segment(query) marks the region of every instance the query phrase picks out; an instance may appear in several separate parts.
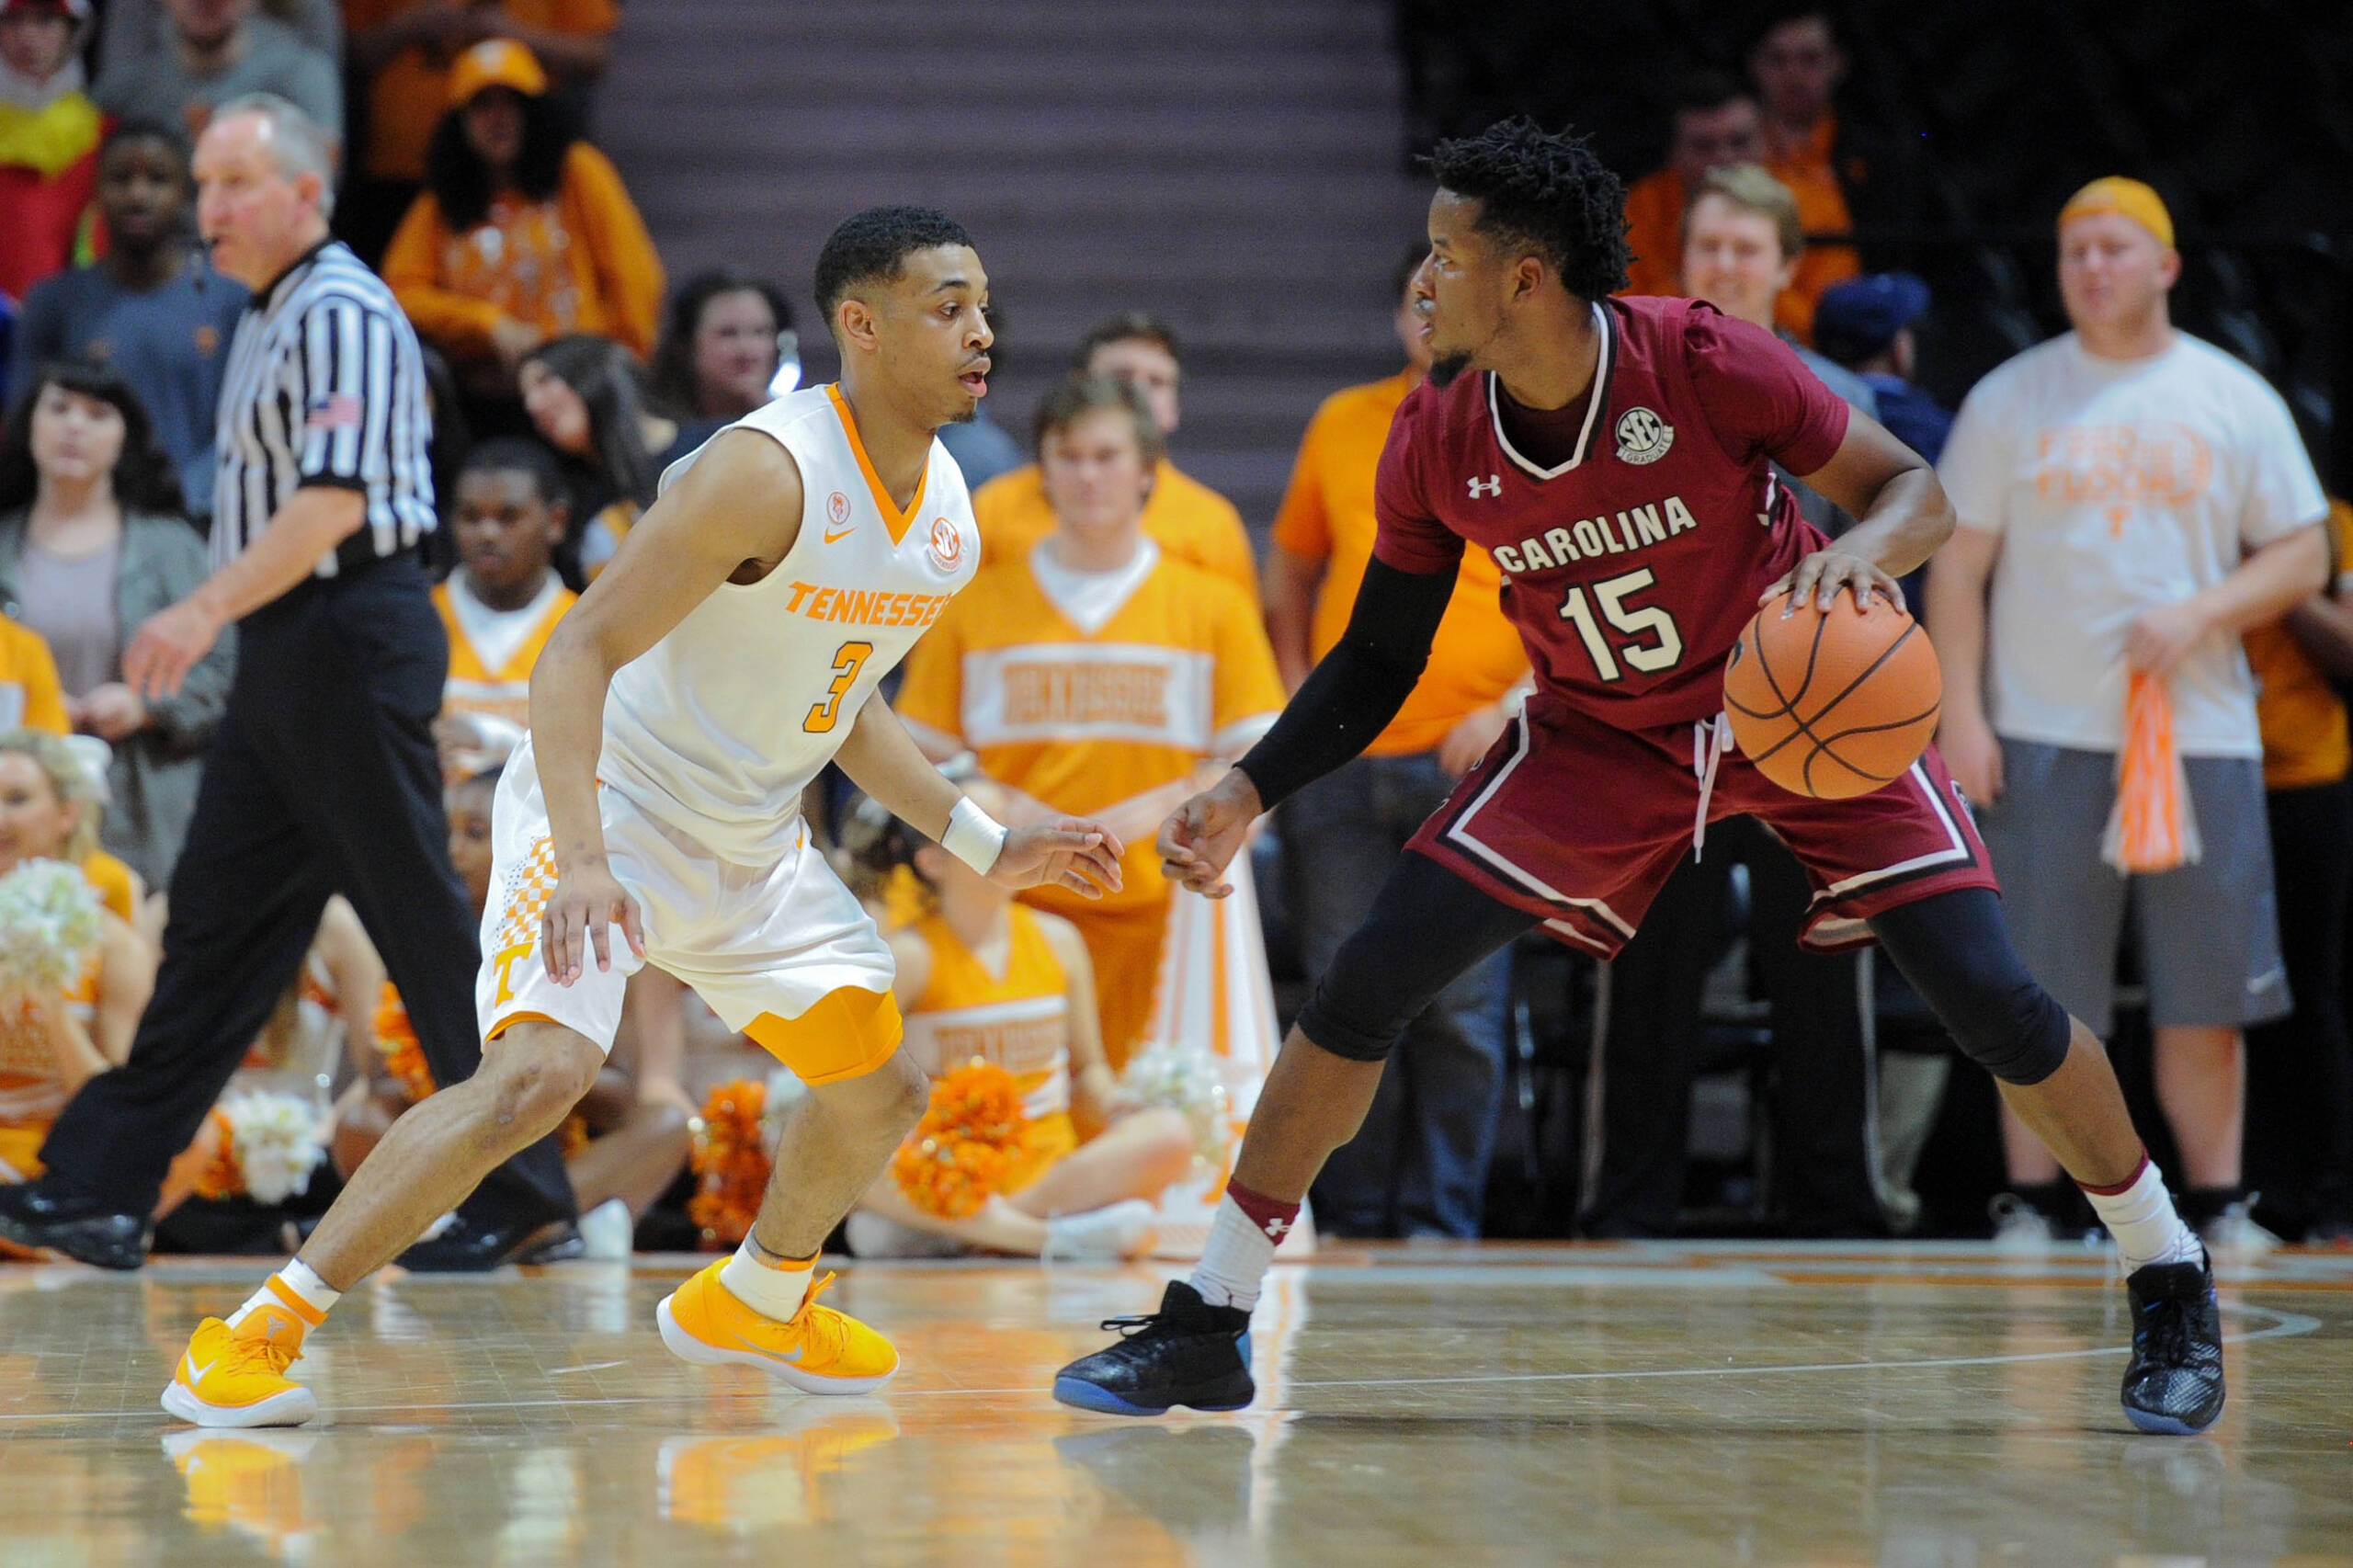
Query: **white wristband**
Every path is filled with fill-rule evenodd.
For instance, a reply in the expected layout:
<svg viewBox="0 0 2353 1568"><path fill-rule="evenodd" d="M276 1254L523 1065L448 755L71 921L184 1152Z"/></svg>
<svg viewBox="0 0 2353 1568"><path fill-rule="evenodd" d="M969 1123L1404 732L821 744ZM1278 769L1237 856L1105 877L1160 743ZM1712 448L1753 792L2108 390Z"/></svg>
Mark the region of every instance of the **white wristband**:
<svg viewBox="0 0 2353 1568"><path fill-rule="evenodd" d="M961 797L953 807L941 846L984 877L995 865L1009 830L995 821L968 797Z"/></svg>

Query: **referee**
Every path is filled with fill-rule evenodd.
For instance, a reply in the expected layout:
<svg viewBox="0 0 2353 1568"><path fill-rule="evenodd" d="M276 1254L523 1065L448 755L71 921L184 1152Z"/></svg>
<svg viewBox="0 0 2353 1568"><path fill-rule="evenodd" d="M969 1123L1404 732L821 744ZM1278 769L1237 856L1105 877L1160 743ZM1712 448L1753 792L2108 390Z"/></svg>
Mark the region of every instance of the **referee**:
<svg viewBox="0 0 2353 1568"><path fill-rule="evenodd" d="M381 951L439 1084L470 1077L481 1060L471 991L480 960L474 922L449 858L431 723L440 705L449 650L415 547L437 525L426 447L430 432L420 347L389 289L328 233L330 159L318 126L284 99L256 94L222 104L196 150L199 222L217 270L254 290L231 346L220 406L210 577L141 626L123 656L126 679L147 697L173 691L231 620L240 625L240 657L224 719L210 745L186 846L171 880L163 968L126 1063L89 1080L60 1117L42 1151L43 1178L0 1190L0 1236L117 1269L140 1267L166 1166L189 1143L279 997L297 978L330 894L347 895ZM416 1268L479 1268L576 1247L573 1194L552 1140L531 1146L485 1180L449 1228L400 1260Z"/></svg>

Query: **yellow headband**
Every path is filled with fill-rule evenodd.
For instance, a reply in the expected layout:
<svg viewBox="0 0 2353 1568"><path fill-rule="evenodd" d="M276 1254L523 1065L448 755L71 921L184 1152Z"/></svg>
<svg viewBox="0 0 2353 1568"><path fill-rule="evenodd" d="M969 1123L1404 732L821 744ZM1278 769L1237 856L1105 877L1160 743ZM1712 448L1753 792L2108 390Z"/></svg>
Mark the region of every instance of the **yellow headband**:
<svg viewBox="0 0 2353 1568"><path fill-rule="evenodd" d="M2098 214L2119 214L2143 226L2169 249L2175 243L2173 223L2168 211L2156 191L2145 183L2122 176L2108 176L2092 181L2071 197L2059 214L2058 223L2063 228L2072 219Z"/></svg>

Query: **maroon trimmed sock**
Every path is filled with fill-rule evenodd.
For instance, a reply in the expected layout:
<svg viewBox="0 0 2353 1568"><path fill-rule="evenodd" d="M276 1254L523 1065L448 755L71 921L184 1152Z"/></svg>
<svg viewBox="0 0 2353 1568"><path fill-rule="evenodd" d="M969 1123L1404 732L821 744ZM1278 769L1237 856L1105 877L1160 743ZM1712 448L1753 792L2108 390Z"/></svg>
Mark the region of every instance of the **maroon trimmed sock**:
<svg viewBox="0 0 2353 1568"><path fill-rule="evenodd" d="M1230 1179L1225 1193L1270 1242L1278 1244L1293 1228L1302 1206L1302 1201L1283 1201L1261 1195Z"/></svg>
<svg viewBox="0 0 2353 1568"><path fill-rule="evenodd" d="M2140 1180L2142 1174L2152 1162L2144 1147L2132 1172L2123 1182L2111 1186L2099 1186L2080 1182L2075 1184L2085 1194L2104 1197L2118 1197L2129 1190Z"/></svg>

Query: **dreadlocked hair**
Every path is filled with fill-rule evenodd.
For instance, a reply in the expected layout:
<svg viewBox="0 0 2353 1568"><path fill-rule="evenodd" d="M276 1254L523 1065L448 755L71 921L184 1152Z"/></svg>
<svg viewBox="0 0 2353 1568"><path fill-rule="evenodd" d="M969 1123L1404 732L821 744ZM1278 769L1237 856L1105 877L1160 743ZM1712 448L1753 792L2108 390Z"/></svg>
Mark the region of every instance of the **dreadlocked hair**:
<svg viewBox="0 0 2353 1568"><path fill-rule="evenodd" d="M1567 131L1550 133L1524 115L1497 123L1472 136L1439 142L1423 164L1444 190L1483 205L1476 228L1494 238L1529 248L1552 266L1566 291L1586 301L1599 301L1625 288L1630 257L1623 183L1595 154L1588 140Z"/></svg>

